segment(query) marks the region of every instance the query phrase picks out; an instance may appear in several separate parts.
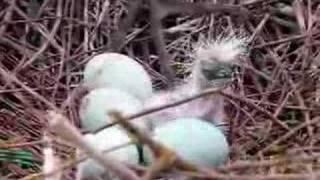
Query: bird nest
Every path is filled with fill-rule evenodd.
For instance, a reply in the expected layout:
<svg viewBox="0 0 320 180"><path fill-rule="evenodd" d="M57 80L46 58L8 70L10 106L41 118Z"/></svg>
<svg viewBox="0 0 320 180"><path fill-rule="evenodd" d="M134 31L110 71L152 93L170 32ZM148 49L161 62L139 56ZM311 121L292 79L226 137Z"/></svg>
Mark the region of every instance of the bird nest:
<svg viewBox="0 0 320 180"><path fill-rule="evenodd" d="M104 0L65 1L61 0L35 0L25 1L7 0L0 4L0 87L0 168L0 177L11 179L25 178L30 179L42 176L43 150L47 143L42 137L50 131L45 116L48 110L61 110L72 125L79 127L77 111L84 65L94 54L110 51L119 52L129 55L142 64L152 77L155 87L159 89L172 86L172 81L183 80L189 73L189 67L193 60L192 53L195 44L204 39L215 39L230 33L247 37L248 43L248 51L240 68L234 76L234 94L227 95L226 109L228 116L229 129L228 138L231 148L230 158L226 165L210 170L211 173L172 171L168 174L158 174L167 178L187 177L217 179L320 179L319 147L320 143L320 52L320 5L315 1L278 1L244 0L237 4L233 1L226 5L219 1L183 1L137 0L133 1L116 0L112 1ZM63 164L74 161L74 148L49 135L53 139L54 149ZM64 179L74 179L73 167L65 167ZM142 173L147 170L141 167L129 167Z"/></svg>

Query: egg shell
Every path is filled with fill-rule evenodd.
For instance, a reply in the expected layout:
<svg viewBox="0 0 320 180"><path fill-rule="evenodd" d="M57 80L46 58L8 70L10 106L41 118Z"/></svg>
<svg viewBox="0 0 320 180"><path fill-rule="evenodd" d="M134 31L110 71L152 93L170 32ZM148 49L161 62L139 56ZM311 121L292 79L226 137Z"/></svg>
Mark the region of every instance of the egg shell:
<svg viewBox="0 0 320 180"><path fill-rule="evenodd" d="M121 112L125 116L127 116L138 112L143 109L143 105L141 101L127 92L118 89L110 88L99 88L91 91L82 99L79 112L81 123L81 127L85 130L92 131L102 126L107 124L112 123L112 119L108 113L115 110ZM132 123L136 125L141 128L146 129L146 123L143 118L133 119Z"/></svg>
<svg viewBox="0 0 320 180"><path fill-rule="evenodd" d="M91 89L102 87L111 87L120 89L130 93L137 97L141 100L144 100L152 95L152 83L150 77L143 67L143 66L131 58L125 55L116 53L105 53L94 56L88 63L85 68L84 73L84 82L90 84Z"/></svg>
<svg viewBox="0 0 320 180"><path fill-rule="evenodd" d="M119 148L115 150L115 148L128 143L132 141L128 136L126 132L121 129L117 125L109 128L102 130L95 134L86 134L84 137L86 142L91 146L97 150L101 152L107 150L112 150L112 152L104 153L109 157L111 157L119 161L128 162L134 164L139 164L139 156L138 151L136 145L130 145ZM78 172L82 178L95 177L108 174L110 172L105 172L103 167L100 166L94 159L88 159L78 165Z"/></svg>
<svg viewBox="0 0 320 180"><path fill-rule="evenodd" d="M154 130L154 139L159 142L163 144L169 148L175 151L180 157L189 162L195 164L214 167L218 166L224 163L228 156L229 152L229 148L228 143L225 136L220 129L211 124L200 119L194 118L181 118L168 122L162 126L158 127ZM144 157L148 163L153 162L153 157L151 151L147 148L145 148Z"/></svg>

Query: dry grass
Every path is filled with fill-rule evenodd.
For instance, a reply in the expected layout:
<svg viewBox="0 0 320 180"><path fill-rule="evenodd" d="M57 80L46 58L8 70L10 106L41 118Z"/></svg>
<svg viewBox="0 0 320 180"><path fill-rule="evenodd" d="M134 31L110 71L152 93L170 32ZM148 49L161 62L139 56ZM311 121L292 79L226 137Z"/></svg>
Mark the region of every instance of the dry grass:
<svg viewBox="0 0 320 180"><path fill-rule="evenodd" d="M200 16L169 16L163 20L166 49L171 57L171 63L178 78L183 78L188 72L188 66L193 59L190 56L192 45L202 38L215 38L223 34L233 32L248 36L249 40L249 56L244 59L245 64L236 76L235 82L236 96L230 96L228 108L230 124L229 140L232 145L231 161L225 166L217 169L217 179L320 179L320 75L320 6L318 1L306 0L287 1L275 0L241 0L241 4L248 9L249 13L245 19L218 13ZM0 7L0 141L0 148L11 147L30 151L34 154L33 168L24 168L14 163L0 162L0 175L12 179L21 178L40 171L43 145L42 136L48 124L42 114L48 109L62 108L74 125L79 125L75 104L66 104L66 100L74 88L80 85L83 66L93 54L110 50L113 33L117 30L121 17L127 13L127 2L123 0L105 1L95 0L6 0ZM148 10L142 10L134 22L133 28L122 30L127 33L122 53L135 57L149 72L157 88L166 84L165 75L160 73L158 48L149 32L151 21L147 18ZM72 158L73 149L67 146L57 146L58 155L65 158ZM69 173L65 179L72 179L73 175Z"/></svg>

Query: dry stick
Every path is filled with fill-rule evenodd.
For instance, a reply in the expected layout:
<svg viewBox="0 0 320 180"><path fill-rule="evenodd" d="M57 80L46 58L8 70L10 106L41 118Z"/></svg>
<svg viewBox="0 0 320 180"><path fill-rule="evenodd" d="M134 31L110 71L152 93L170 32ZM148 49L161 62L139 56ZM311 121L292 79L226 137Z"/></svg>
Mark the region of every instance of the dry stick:
<svg viewBox="0 0 320 180"><path fill-rule="evenodd" d="M145 175L143 179L144 180L152 179L158 172L169 168L173 165L182 170L191 171L198 171L198 168L192 164L188 163L183 160L173 151L165 146L161 143L157 142L150 138L150 136L139 129L134 125L129 122L128 119L123 117L119 112L115 111L109 113L114 118L115 122L117 122L125 129L128 134L133 136L134 138L138 140L139 143L147 145L158 159L151 167L147 173Z"/></svg>
<svg viewBox="0 0 320 180"><path fill-rule="evenodd" d="M7 84L8 84L13 81L14 82L20 86L24 89L30 94L53 110L59 112L58 108L57 107L42 96L33 90L29 87L24 84L14 76L5 71L4 69L0 67L0 74L6 81L7 79Z"/></svg>
<svg viewBox="0 0 320 180"><path fill-rule="evenodd" d="M59 81L62 75L66 63L65 61L66 51L65 49L62 51L60 51L61 58L60 62L60 66L58 72L58 76L59 77L55 78L56 83L55 84L55 88L52 93L51 98L52 96L52 101L54 102L56 94L57 94L60 83L60 81ZM54 25L53 29L49 35L53 39L60 25L61 21L57 20ZM57 10L56 14L57 16L61 16L62 14L63 5L63 1L62 0L58 0L57 5ZM26 64L21 68L26 67L27 64Z"/></svg>
<svg viewBox="0 0 320 180"><path fill-rule="evenodd" d="M192 3L176 1L169 1L149 0L150 9L151 31L152 37L159 55L159 60L161 67L161 71L167 79L168 81L167 83L169 87L173 87L173 85L175 74L173 70L170 65L170 57L167 52L165 48L164 35L163 37L162 29L161 20L165 17L171 14L176 14L178 13L195 15L197 14L201 15L202 14L216 12L221 12L234 13L238 15L239 13L243 15L244 9L239 6L225 5L210 5L203 3ZM138 7L144 2L140 0L133 1L129 9L128 17L120 25L120 30L111 37L115 38L111 40L112 44L112 48L116 51L120 51L124 45L124 41L125 35L128 30L132 25L134 19L137 14ZM245 15L241 17L246 17Z"/></svg>
<svg viewBox="0 0 320 180"><path fill-rule="evenodd" d="M23 147L28 146L40 145L46 143L42 140L37 140L39 141L35 141L20 143L2 143L0 144L0 148L19 148Z"/></svg>
<svg viewBox="0 0 320 180"><path fill-rule="evenodd" d="M249 161L238 161L232 164L220 167L217 168L217 170L225 172L229 172L235 170L239 170L251 168L270 167L286 165L290 165L296 163L296 164L307 163L313 163L319 160L320 156L318 154L318 156L298 157L292 156L285 158L279 158L272 160Z"/></svg>
<svg viewBox="0 0 320 180"><path fill-rule="evenodd" d="M296 95L300 106L304 107L305 108L307 107L305 101L305 100L302 96L301 91L294 91L295 95ZM309 125L307 128L308 133L311 140L310 143L311 146L314 146L315 141L314 138L314 128ZM305 122L310 122L311 116L310 111L305 111L303 112L302 112L304 116Z"/></svg>
<svg viewBox="0 0 320 180"><path fill-rule="evenodd" d="M43 149L43 162L44 160L43 167L43 172L46 173L57 170L58 169L61 167L61 162L60 158L59 158L54 155L54 151L52 145L52 140L45 132L43 139L46 143L45 147ZM56 171L56 173L54 173L50 176L45 177L44 180L61 180L62 175L62 171Z"/></svg>
<svg viewBox="0 0 320 180"><path fill-rule="evenodd" d="M52 175L71 167L84 161L88 159L90 157L86 156L82 156L84 157L80 157L75 160L70 160L63 164L58 168L52 171L47 173L41 172L34 174L25 177L20 179L21 180L31 180L37 178L41 178L49 176L53 176ZM131 142L127 143L102 151L103 154L105 154L118 150L118 149L126 147L133 144L134 143Z"/></svg>
<svg viewBox="0 0 320 180"><path fill-rule="evenodd" d="M170 103L153 108L150 108L124 118L130 120L144 116L166 109L180 105L184 104L197 99L200 98L211 95L217 94L217 95L221 93L222 90L220 89L208 89L208 90L185 99L177 101L177 102ZM117 124L117 122L102 126L93 131L93 133L96 133L104 129Z"/></svg>
<svg viewBox="0 0 320 180"><path fill-rule="evenodd" d="M240 67L242 67L246 69L251 70L251 71L259 76L260 76L272 83L274 81L271 77L260 70L257 69L252 66L251 66L244 64L236 64Z"/></svg>
<svg viewBox="0 0 320 180"><path fill-rule="evenodd" d="M23 96L23 94L19 92L15 93L14 96L18 98L21 102L21 103L27 105L25 106L30 107L30 109L33 107L32 102L31 104L30 99L25 98L25 96ZM3 75L2 75L4 78L4 79L7 84L2 87L3 89L7 88L4 86L9 86L11 88L16 88L16 86L14 86L10 80ZM25 114L24 110L20 110L15 107L14 108L16 112L21 112L19 113ZM7 71L3 68L3 69L5 72ZM1 66L0 68L1 70ZM1 75L1 72L0 74Z"/></svg>
<svg viewBox="0 0 320 180"><path fill-rule="evenodd" d="M263 3L268 4L278 1L280 0L249 0L251 1L247 1L243 3L243 5L248 6L255 6L263 4Z"/></svg>
<svg viewBox="0 0 320 180"><path fill-rule="evenodd" d="M149 0L152 1L157 1L158 5L162 8L159 10L161 13L161 17L159 18L164 18L169 15L179 14L198 15L202 15L214 13L228 13L228 14L236 16L245 18L247 17L249 13L247 9L242 6L236 5L226 5L209 3L195 2L187 2L179 0Z"/></svg>
<svg viewBox="0 0 320 180"><path fill-rule="evenodd" d="M12 93L21 92L25 92L26 90L22 88L13 88L9 89L2 89L0 90L0 94L7 93ZM52 90L56 87L52 86L50 87L44 87L30 88L30 89L34 91L47 90ZM78 87L77 85L71 85L69 86L73 88Z"/></svg>
<svg viewBox="0 0 320 180"><path fill-rule="evenodd" d="M169 108L184 104L197 99L200 98L211 95L221 95L231 99L234 99L245 103L249 105L271 118L271 120L283 128L289 131L290 129L288 126L275 117L271 113L266 111L257 105L252 102L234 94L229 94L225 93L220 89L208 89L208 90L185 99L176 102L170 103L153 108L147 109L132 115L131 115L125 118L129 120L130 120L144 116ZM117 122L113 123L111 123L107 125L102 126L93 131L93 133L96 133L106 128L113 126L117 124Z"/></svg>
<svg viewBox="0 0 320 180"><path fill-rule="evenodd" d="M280 104L279 104L274 112L274 117L278 117L287 103L292 94L298 87L297 85L296 87L288 92L287 92L286 96L282 99Z"/></svg>
<svg viewBox="0 0 320 180"><path fill-rule="evenodd" d="M74 122L75 122L78 117L79 119L77 112L76 107L79 101L77 101L81 99L88 93L89 89L88 87L82 84L81 85L71 91L71 93L68 93L68 96L66 100L61 104L60 109L65 110L66 110L66 114L67 112L69 116L71 121Z"/></svg>
<svg viewBox="0 0 320 180"><path fill-rule="evenodd" d="M282 108L286 109L290 109L304 111L312 111L316 109L314 108L308 107L310 108L305 107L290 105L284 105L284 107ZM263 105L266 105L274 107L278 107L278 104L276 104L268 102L261 102L257 100L251 99L252 102L256 102Z"/></svg>
<svg viewBox="0 0 320 180"><path fill-rule="evenodd" d="M281 127L289 131L290 131L290 128L284 123L274 116L274 115L267 111L263 109L249 100L246 99L240 96L238 96L234 94L229 94L222 92L219 93L223 96L224 96L229 99L233 99L246 103L246 104L251 106L255 108L257 110L268 116L273 122L277 124Z"/></svg>
<svg viewBox="0 0 320 180"><path fill-rule="evenodd" d="M73 18L62 16L56 16L50 15L52 16L38 18L36 19L24 19L20 20L2 21L0 22L0 26L8 24L11 25L22 24L28 23L35 22L39 23L43 21L52 20L61 19L72 23L76 23L86 28L88 27L92 27L96 24L94 23L86 23L80 20ZM45 1L48 2L50 2L50 0ZM43 3L41 6L45 6Z"/></svg>
<svg viewBox="0 0 320 180"><path fill-rule="evenodd" d="M107 46L101 46L101 47L94 49L93 49L89 51L81 52L65 59L66 62L73 60L79 59L84 57L82 56L87 56L88 54L96 52L96 53L103 52L105 51L106 47ZM80 62L76 65L69 69L69 71L73 71L80 68L82 66L91 59L89 58L85 58L85 60ZM60 77L62 78L70 74L65 73ZM46 70L52 67L48 67L41 70ZM1 36L0 39L1 41Z"/></svg>
<svg viewBox="0 0 320 180"><path fill-rule="evenodd" d="M49 33L45 27L40 23L33 22L26 13L19 8L17 7L14 8L14 9L17 14L18 14L25 19L26 19L30 22L33 27L33 28L37 29L42 36L50 41L50 44L60 52L64 51L64 50L59 44L57 40L52 38L50 40L49 35Z"/></svg>
<svg viewBox="0 0 320 180"><path fill-rule="evenodd" d="M302 97L301 96L300 89L297 88L300 87L302 82L298 83L300 84L295 84L293 79L290 77L288 72L286 71L288 70L283 70L283 73L284 75L287 79L289 83L293 90L293 92L297 98L300 106L305 107L306 107L305 103ZM309 136L311 139L311 146L313 146L313 135L314 137L313 128L310 126L308 126L307 129ZM305 120L308 124L310 121L310 115L309 111L305 111L303 112L305 119Z"/></svg>
<svg viewBox="0 0 320 180"><path fill-rule="evenodd" d="M233 100L230 99L229 101L234 107L238 109L242 112L250 119L251 119L252 122L255 122L255 120L253 116L246 110L238 104Z"/></svg>
<svg viewBox="0 0 320 180"><path fill-rule="evenodd" d="M257 153L258 154L262 154L266 152L272 147L280 143L285 140L286 140L292 136L297 132L302 129L306 128L311 125L318 123L320 123L320 117L316 117L311 120L307 122L305 122L301 124L294 128L290 131L284 135L280 137L276 140L274 141L266 147Z"/></svg>
<svg viewBox="0 0 320 180"><path fill-rule="evenodd" d="M131 0L127 2L129 3L129 5L128 9L128 13L126 17L121 21L120 22L119 28L111 34L111 40L109 45L108 45L111 50L116 52L120 52L123 48L125 44L125 41L126 35L129 30L132 26L140 8L143 2L143 0Z"/></svg>
<svg viewBox="0 0 320 180"><path fill-rule="evenodd" d="M75 29L77 29L78 25L75 23L70 23L70 25L67 31L63 33L65 37L64 38L64 42L66 45L66 57L65 61L67 62L67 58L70 57L73 51L73 40ZM66 70L65 74L67 74L66 78L67 90L68 94L70 91L72 81L72 77L71 75L72 71L70 70L72 66L73 65L69 65L69 63L66 63ZM67 10L69 18L73 18L75 16L75 12L78 10L75 6L76 1L72 0L68 2L65 2L70 5L70 9ZM91 24L88 22L86 22L86 24ZM90 28L85 28L86 30ZM86 57L85 55L84 57ZM88 43L89 45L89 42Z"/></svg>
<svg viewBox="0 0 320 180"><path fill-rule="evenodd" d="M101 24L105 18L105 14L107 13L107 9L108 11L110 6L110 2L111 1L107 0L102 4L102 9L100 14L97 19L97 22L95 24L93 29L90 33L88 37L89 37L89 39L93 38L93 37L96 33ZM86 21L89 22L88 18ZM131 0L130 2L132 2Z"/></svg>
<svg viewBox="0 0 320 180"><path fill-rule="evenodd" d="M159 59L160 69L161 73L166 77L167 81L168 88L173 88L174 84L175 74L170 64L170 57L167 52L166 49L166 45L164 40L164 36L162 30L162 24L161 20L163 15L162 14L163 8L158 1L159 0L150 0L150 8L151 14L150 12L151 30L151 34L156 48L159 55Z"/></svg>
<svg viewBox="0 0 320 180"><path fill-rule="evenodd" d="M267 46L277 45L280 44L289 42L302 39L308 36L308 34L301 34L303 35L299 35L291 36L287 38L280 39L275 41L268 42L258 45L253 46L252 48L254 49L258 49L263 48Z"/></svg>
<svg viewBox="0 0 320 180"><path fill-rule="evenodd" d="M151 15L150 14L151 26L151 33L157 50L159 55L159 61L161 66L161 70L164 75L168 80L168 86L169 88L173 87L174 80L175 74L170 64L170 57L167 52L165 48L164 36L162 30L161 20L167 16L171 14L180 14L201 15L215 12L236 13L239 17L239 13L241 14L240 17L247 17L242 15L246 13L244 13L244 9L239 6L225 5L216 5L204 3L197 3L183 2L176 0L149 0Z"/></svg>
<svg viewBox="0 0 320 180"><path fill-rule="evenodd" d="M159 3L162 5L162 12L163 18L169 15L179 14L186 15L190 15L197 16L206 15L214 13L217 13L228 14L237 18L244 20L248 19L249 15L249 11L245 8L243 6L237 5L233 5L227 4L229 5L217 4L208 3L196 2L182 2L178 0L164 0Z"/></svg>
<svg viewBox="0 0 320 180"><path fill-rule="evenodd" d="M133 172L120 163L116 160L110 157L109 157L98 151L97 151L85 142L82 136L78 130L68 122L68 119L63 116L52 111L50 112L49 113L49 124L50 128L54 131L63 139L73 144L79 148L91 157L96 160L99 164L103 166L105 170L115 172L113 173L117 175L121 178L129 180L139 180L138 176Z"/></svg>
<svg viewBox="0 0 320 180"><path fill-rule="evenodd" d="M156 159L156 160L147 171L142 179L143 180L150 180L154 178L160 171L170 168L171 165L173 165L175 160L176 160L176 156L170 152L163 152L161 156Z"/></svg>
<svg viewBox="0 0 320 180"><path fill-rule="evenodd" d="M40 19L41 15L44 15L42 14L46 13L48 6L50 6L50 0L44 0L46 1L42 1L40 6L35 14L35 19ZM58 17L56 18L60 18L62 17Z"/></svg>
<svg viewBox="0 0 320 180"><path fill-rule="evenodd" d="M55 22L53 26L52 31L48 35L45 42L44 42L36 53L26 62L22 64L21 64L20 68L19 66L13 71L16 72L17 72L27 67L40 57L45 50L46 50L49 45L50 41L52 41L52 40L57 32L61 22L61 20L59 17ZM56 16L61 16L62 14L61 9L62 11L62 1L58 1L57 8Z"/></svg>
<svg viewBox="0 0 320 180"><path fill-rule="evenodd" d="M238 15L242 14L241 18L247 16L242 16L248 12L240 6L224 5L209 5L205 3L196 3L182 2L177 0L173 1L163 0L149 0L150 10L151 32L153 40L159 55L159 60L162 74L168 79L167 84L169 88L172 88L174 82L175 74L170 64L170 57L165 48L164 36L162 30L161 20L165 17L171 14L183 14L200 15L208 13L217 12L225 12ZM125 35L131 25L132 26L134 18L136 17L138 8L143 2L143 0L137 0L130 3L128 16L120 25L120 30L115 33L112 37L113 38L111 41L113 50L120 51L123 47L124 43Z"/></svg>
<svg viewBox="0 0 320 180"><path fill-rule="evenodd" d="M264 17L258 25L257 27L248 40L248 42L252 43L252 42L257 35L258 34L261 32L266 23L269 19L270 18L270 14L265 14Z"/></svg>
<svg viewBox="0 0 320 180"><path fill-rule="evenodd" d="M311 53L312 51L310 47L309 49L312 39L312 31L313 22L311 6L311 1L309 0L307 2L307 9L308 13L306 22L304 23L307 23L306 28L305 26L307 36L305 40L305 50L303 54L306 56L303 56L302 68L306 68L311 67L312 63L313 62L308 60L314 57L311 57ZM310 139L310 146L313 147L315 143L314 132L314 128L310 126L308 126L307 128L309 135ZM302 96L301 92L295 91L296 95L298 95L297 99L298 99L300 105L304 107L306 107L306 105L303 97ZM311 117L311 113L308 111L304 111L303 113L306 122L310 122ZM302 16L304 15L302 14L301 14Z"/></svg>
<svg viewBox="0 0 320 180"><path fill-rule="evenodd" d="M24 55L30 58L32 57L32 56L36 51L36 49L32 46L28 44L21 44L21 42L18 42L20 41L14 38L6 36L8 35L2 35L4 36L0 36L0 44L4 44L14 49L19 52L22 50L23 50ZM44 58L44 56L41 56L41 58Z"/></svg>
<svg viewBox="0 0 320 180"><path fill-rule="evenodd" d="M9 22L11 21L11 17L13 13L14 6L16 5L16 0L12 0L11 2L10 0L10 4L6 11L7 11L2 20L0 21L4 21ZM0 24L0 37L2 37L4 32L7 30L7 26L6 24L2 24L1 26Z"/></svg>
<svg viewBox="0 0 320 180"><path fill-rule="evenodd" d="M49 42L57 49L58 49L61 54L64 54L64 49L59 46L59 45L54 38L53 38L60 24L61 20L60 18L54 25L52 32L50 33L41 28L41 26L36 23L30 21L31 24L35 26L42 35L46 38L47 42L44 44L42 46L36 53L32 55L31 59L29 60L25 63L21 63L12 71L15 73L19 73L17 72L31 64L33 61L40 57L43 52L46 48ZM14 6L14 9L16 13L17 13L24 18L29 20L28 16L20 9L18 7ZM60 5L60 3L58 3L58 8ZM6 84L5 87L7 86ZM59 9L61 9L60 7Z"/></svg>
<svg viewBox="0 0 320 180"><path fill-rule="evenodd" d="M71 93L69 94L68 95L67 99L62 103L61 108L62 110L66 109L69 105L69 107L74 103L75 103L77 98L80 98L84 96L89 90L89 86L84 84L82 84L80 85L74 89L73 89Z"/></svg>
<svg viewBox="0 0 320 180"><path fill-rule="evenodd" d="M320 174L319 172L313 173L293 173L281 174L277 173L265 175L259 175L261 174L255 175L237 175L231 174L229 175L219 174L207 176L207 175L198 174L186 172L182 172L183 174L187 176L192 177L195 179L217 180L285 180L303 180L318 179L320 178Z"/></svg>
<svg viewBox="0 0 320 180"><path fill-rule="evenodd" d="M37 29L42 36L48 40L49 40L51 45L55 48L62 54L63 54L64 50L59 44L56 39L55 39L51 37L50 38L50 34L41 24L30 21L30 19L22 10L17 7L14 8L16 13L23 17L24 19L28 19L32 26L34 26L33 28Z"/></svg>
<svg viewBox="0 0 320 180"><path fill-rule="evenodd" d="M89 35L88 28L85 28L83 33L84 37L83 44L83 49L84 51L88 51L89 49ZM88 0L86 0L84 1L83 18L84 22L87 23L89 22L89 16L88 18L89 14L88 5L89 4ZM110 1L105 1L108 2ZM102 13L101 16L103 15Z"/></svg>

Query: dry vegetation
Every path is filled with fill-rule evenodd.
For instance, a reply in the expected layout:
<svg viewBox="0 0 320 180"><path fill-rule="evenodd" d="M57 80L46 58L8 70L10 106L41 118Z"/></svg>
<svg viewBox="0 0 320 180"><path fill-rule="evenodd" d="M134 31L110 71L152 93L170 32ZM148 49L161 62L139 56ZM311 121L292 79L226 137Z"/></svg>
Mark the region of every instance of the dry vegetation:
<svg viewBox="0 0 320 180"><path fill-rule="evenodd" d="M152 6L138 4L143 0L132 1L117 0L6 0L0 4L0 170L0 177L11 179L27 177L40 171L42 162L42 150L44 143L42 136L47 126L44 115L48 109L62 108L72 124L78 126L78 119L75 110L78 106L65 100L72 94L74 88L80 85L83 66L91 56L97 53L109 51L118 51L136 58L148 70L154 81L155 86L160 88L172 82L172 71L168 63L172 66L177 78L182 79L188 72L188 66L193 59L190 56L192 45L202 38L215 38L230 32L247 36L249 40L249 51L244 65L236 75L235 82L236 94L229 96L228 108L230 125L229 140L232 146L231 159L227 165L218 169L210 178L217 179L320 179L320 75L320 6L318 0L241 0L217 1L217 3L242 4L243 10L237 8L224 10L204 9L197 11L186 4L176 4L172 1L160 1L150 0ZM59 144L56 148L58 154L65 162L73 159L74 148ZM65 174L65 179L73 179L74 175L70 172ZM163 35L160 30L159 19L163 24ZM143 8L135 12L135 5ZM164 18L156 13L170 15Z"/></svg>

